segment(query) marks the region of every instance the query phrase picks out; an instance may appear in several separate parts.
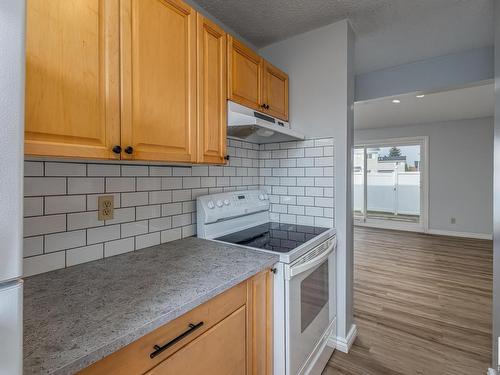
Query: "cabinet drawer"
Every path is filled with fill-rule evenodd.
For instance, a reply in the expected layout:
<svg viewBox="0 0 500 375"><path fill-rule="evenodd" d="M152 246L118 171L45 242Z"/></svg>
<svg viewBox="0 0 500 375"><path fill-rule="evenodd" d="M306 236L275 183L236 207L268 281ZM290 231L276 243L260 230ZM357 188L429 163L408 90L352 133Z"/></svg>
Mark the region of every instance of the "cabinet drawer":
<svg viewBox="0 0 500 375"><path fill-rule="evenodd" d="M245 342L246 320L246 309L244 305L241 308L220 322L205 333L165 360L145 375L171 375L175 374L190 375L197 375L201 374L210 375L245 375L246 351Z"/></svg>
<svg viewBox="0 0 500 375"><path fill-rule="evenodd" d="M202 305L192 310L171 322L163 326L85 369L79 373L84 375L133 374L142 374L151 369L193 340L207 331L246 303L246 282L243 282ZM150 354L155 351L154 345L162 346L180 336L182 337L154 358L150 358ZM190 324L198 324L203 321L199 328L191 329Z"/></svg>

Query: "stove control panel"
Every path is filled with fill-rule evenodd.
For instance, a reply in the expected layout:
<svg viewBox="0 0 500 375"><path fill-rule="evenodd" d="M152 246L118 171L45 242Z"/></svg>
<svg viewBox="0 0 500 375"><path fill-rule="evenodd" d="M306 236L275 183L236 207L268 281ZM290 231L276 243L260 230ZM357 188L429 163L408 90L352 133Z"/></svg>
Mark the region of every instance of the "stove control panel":
<svg viewBox="0 0 500 375"><path fill-rule="evenodd" d="M270 206L269 197L267 193L261 190L248 190L244 191L235 191L203 196L197 198L197 208L198 222L207 224L225 220L236 217L248 215L263 211L269 211Z"/></svg>

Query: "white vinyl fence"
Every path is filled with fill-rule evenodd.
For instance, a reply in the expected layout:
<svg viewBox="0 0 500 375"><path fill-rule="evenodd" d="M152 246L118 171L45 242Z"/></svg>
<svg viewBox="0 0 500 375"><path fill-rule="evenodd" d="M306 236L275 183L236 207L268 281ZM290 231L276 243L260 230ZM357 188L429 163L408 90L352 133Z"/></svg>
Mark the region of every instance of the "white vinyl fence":
<svg viewBox="0 0 500 375"><path fill-rule="evenodd" d="M395 171L387 173L368 173L367 200L367 210L394 214L415 215L420 215L420 172L401 172ZM363 177L363 172L354 173L354 210L362 212L364 208Z"/></svg>

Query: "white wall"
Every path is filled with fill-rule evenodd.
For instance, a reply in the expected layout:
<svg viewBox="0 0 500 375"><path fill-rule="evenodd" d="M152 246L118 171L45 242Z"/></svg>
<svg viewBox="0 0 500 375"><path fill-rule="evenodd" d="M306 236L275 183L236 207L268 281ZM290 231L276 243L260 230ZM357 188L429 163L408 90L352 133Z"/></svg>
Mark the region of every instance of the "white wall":
<svg viewBox="0 0 500 375"><path fill-rule="evenodd" d="M335 153L335 223L338 243L337 256L337 336L342 339L346 337L352 325L352 272L353 268L352 241L352 219L351 178L353 127L353 115L352 110L354 94L353 54L354 38L349 23L344 20L291 38L266 47L259 52L265 57L290 75L290 120L292 127L305 133L307 137L333 137Z"/></svg>
<svg viewBox="0 0 500 375"><path fill-rule="evenodd" d="M497 339L500 334L500 0L495 0L495 93L496 99L495 110L494 163L494 245L493 268L493 347L492 354L493 352L492 367L496 370L499 364L498 351L498 343Z"/></svg>
<svg viewBox="0 0 500 375"><path fill-rule="evenodd" d="M388 128L359 130L355 130L355 143L371 140L377 140L418 136L429 136L429 229L434 230L484 234L492 234L492 227L493 141L493 118L455 121ZM456 218L456 224L451 224L450 218Z"/></svg>

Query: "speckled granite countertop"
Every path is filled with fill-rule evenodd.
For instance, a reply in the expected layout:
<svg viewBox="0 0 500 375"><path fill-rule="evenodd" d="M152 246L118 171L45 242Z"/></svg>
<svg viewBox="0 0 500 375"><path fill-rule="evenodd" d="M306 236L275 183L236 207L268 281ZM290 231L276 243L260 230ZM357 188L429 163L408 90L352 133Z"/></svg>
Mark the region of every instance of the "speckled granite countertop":
<svg viewBox="0 0 500 375"><path fill-rule="evenodd" d="M188 238L165 244L72 267L26 278L24 285L24 375L37 374L72 374L132 342L275 263L279 258L274 255L196 238Z"/></svg>

